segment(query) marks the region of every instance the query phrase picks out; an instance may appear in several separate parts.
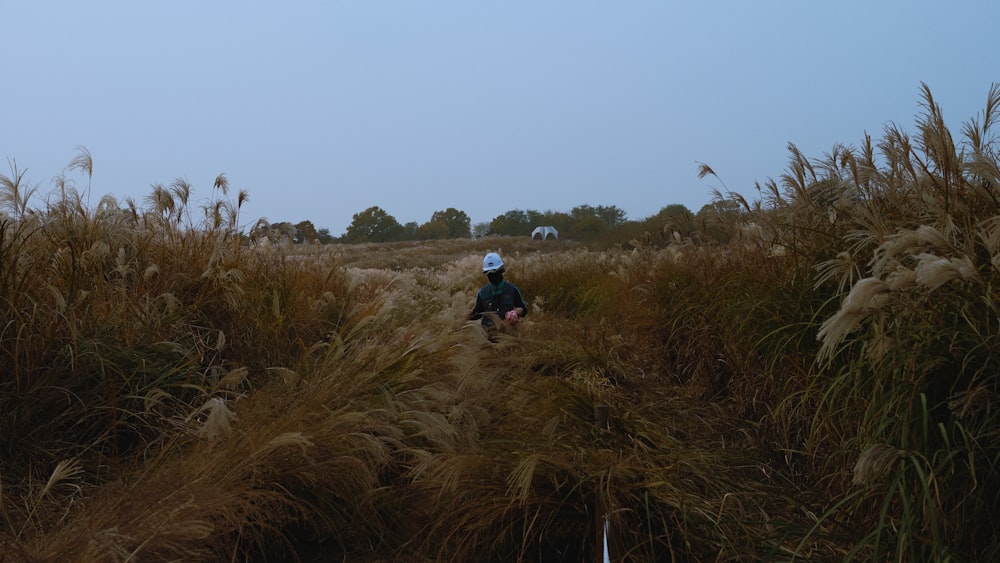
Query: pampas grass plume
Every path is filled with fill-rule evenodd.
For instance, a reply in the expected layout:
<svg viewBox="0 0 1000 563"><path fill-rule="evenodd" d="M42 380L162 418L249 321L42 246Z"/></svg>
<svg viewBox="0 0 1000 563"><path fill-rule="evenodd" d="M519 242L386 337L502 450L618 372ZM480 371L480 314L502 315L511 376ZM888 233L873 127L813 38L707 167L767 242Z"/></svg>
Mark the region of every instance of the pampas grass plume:
<svg viewBox="0 0 1000 563"><path fill-rule="evenodd" d="M917 283L932 290L936 289L948 282L957 279L969 280L978 278L978 274L969 257L954 258L950 259L930 254L924 253L916 256L918 264L915 270Z"/></svg>
<svg viewBox="0 0 1000 563"><path fill-rule="evenodd" d="M232 431L232 423L237 417L236 413L229 409L224 400L218 397L213 397L206 402L197 412L199 413L204 412L208 413L205 422L198 432L198 436L210 440L229 435Z"/></svg>
<svg viewBox="0 0 1000 563"><path fill-rule="evenodd" d="M83 467L75 460L60 460L54 469L38 497L42 497L51 492L60 483L79 477L83 472Z"/></svg>
<svg viewBox="0 0 1000 563"><path fill-rule="evenodd" d="M886 282L891 290L899 290L913 287L918 284L916 273L912 270L900 266L887 277Z"/></svg>
<svg viewBox="0 0 1000 563"><path fill-rule="evenodd" d="M829 356L833 348L841 342L845 336L859 326L861 322L873 312L878 310L884 303L890 288L886 283L877 278L869 277L858 281L843 302L839 311L823 323L817 335L817 339L822 341L820 356Z"/></svg>

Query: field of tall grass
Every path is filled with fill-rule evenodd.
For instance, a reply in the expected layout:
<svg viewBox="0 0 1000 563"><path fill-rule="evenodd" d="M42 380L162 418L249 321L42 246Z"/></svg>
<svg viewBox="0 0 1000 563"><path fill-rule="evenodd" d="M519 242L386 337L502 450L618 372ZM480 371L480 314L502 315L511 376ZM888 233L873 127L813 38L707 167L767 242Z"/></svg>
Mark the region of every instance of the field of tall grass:
<svg viewBox="0 0 1000 563"><path fill-rule="evenodd" d="M91 157L83 150L67 171L88 184L81 194L72 177L61 178L42 206L18 169L0 181L0 561L593 561L604 529L611 556L617 561L987 561L1000 559L1000 387L1000 165L1000 86L992 87L983 113L966 122L956 142L927 87L913 133L891 124L876 138L811 159L791 146L787 173L760 186L759 201L719 192L719 202L740 202L742 213L719 215L727 243L663 231L621 247L515 238L358 245L255 246L239 235L245 193L232 194L223 175L201 203L186 182L156 187L142 204L108 198L89 206ZM491 343L468 317L487 251L498 251L533 309L517 329Z"/></svg>

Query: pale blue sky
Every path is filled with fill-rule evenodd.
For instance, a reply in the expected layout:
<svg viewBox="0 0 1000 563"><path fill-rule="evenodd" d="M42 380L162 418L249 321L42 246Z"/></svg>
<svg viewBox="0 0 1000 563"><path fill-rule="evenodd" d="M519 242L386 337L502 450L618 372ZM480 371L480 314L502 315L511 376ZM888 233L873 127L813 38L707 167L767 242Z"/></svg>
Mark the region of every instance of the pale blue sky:
<svg viewBox="0 0 1000 563"><path fill-rule="evenodd" d="M844 0L839 2L787 1L403 1L305 2L0 0L3 86L0 95L0 171L9 177L12 160L44 194L83 145L94 155L93 195L144 198L153 184L184 178L194 186L194 199L208 198L215 175L225 172L232 187L250 192L242 222L310 220L340 236L356 213L376 204L402 222L426 222L436 210L455 207L481 223L512 209L568 211L576 205L616 205L638 220L678 202L697 212L722 185L715 179L697 179L698 161L711 165L729 188L755 198L754 182L778 177L785 169L789 141L817 159L837 143L858 144L866 131L878 138L889 121L912 128L923 81L929 85L957 137L961 124L982 111L991 83L1000 81L1000 51L995 32L1000 6L995 0L912 1Z"/></svg>

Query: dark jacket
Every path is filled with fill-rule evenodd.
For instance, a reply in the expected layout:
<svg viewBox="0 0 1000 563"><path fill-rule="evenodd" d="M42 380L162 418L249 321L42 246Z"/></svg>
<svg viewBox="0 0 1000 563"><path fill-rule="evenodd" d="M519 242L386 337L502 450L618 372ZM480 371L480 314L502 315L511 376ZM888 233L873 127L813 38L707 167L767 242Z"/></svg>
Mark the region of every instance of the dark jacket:
<svg viewBox="0 0 1000 563"><path fill-rule="evenodd" d="M528 308L524 301L520 291L515 285L502 279L498 287L488 283L479 290L474 307L469 317L470 320L481 319L484 326L492 326L492 321L483 313L494 312L503 320L506 313L518 307L522 308L524 312L521 316L527 316Z"/></svg>

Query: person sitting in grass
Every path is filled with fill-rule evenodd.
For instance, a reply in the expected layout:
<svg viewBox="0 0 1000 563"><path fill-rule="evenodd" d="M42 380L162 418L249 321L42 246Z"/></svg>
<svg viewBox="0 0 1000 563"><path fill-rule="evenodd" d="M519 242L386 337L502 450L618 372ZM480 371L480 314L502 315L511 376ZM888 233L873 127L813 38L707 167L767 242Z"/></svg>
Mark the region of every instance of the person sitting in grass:
<svg viewBox="0 0 1000 563"><path fill-rule="evenodd" d="M503 278L505 270L503 261L498 253L490 252L483 259L483 273L488 277L488 282L478 291L475 304L469 316L469 320L480 320L483 327L491 337L501 329L516 327L522 317L527 316L528 308L518 287Z"/></svg>

